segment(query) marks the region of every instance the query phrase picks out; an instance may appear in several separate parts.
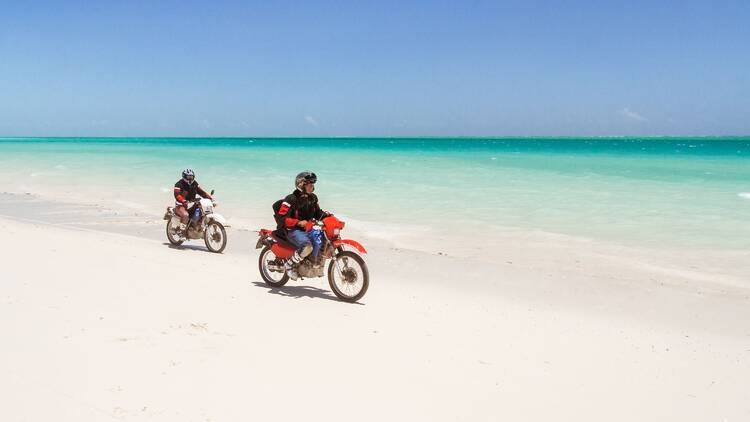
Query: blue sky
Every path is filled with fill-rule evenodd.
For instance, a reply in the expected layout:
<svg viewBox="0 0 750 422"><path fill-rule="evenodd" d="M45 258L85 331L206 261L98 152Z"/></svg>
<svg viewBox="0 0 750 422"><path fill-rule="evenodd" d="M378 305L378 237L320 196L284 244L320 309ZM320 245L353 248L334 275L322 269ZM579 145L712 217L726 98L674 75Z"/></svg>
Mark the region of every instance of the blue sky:
<svg viewBox="0 0 750 422"><path fill-rule="evenodd" d="M750 135L750 1L683 2L649 1L343 2L138 2L0 2L0 136L461 136Z"/></svg>

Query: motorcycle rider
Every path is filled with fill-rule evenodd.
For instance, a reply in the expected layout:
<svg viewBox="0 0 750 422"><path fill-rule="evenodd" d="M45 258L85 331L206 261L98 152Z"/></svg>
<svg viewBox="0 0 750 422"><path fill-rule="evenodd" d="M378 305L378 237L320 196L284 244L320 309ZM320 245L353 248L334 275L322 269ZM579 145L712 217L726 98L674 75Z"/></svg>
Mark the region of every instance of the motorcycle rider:
<svg viewBox="0 0 750 422"><path fill-rule="evenodd" d="M295 190L285 197L275 216L277 224L277 229L285 231L287 238L297 249L292 257L285 262L285 267L290 277L295 280L299 277L293 267L309 255L317 257L321 244L321 237L312 231L313 220L320 220L329 214L320 209L317 196L313 193L317 177L312 171L303 171L295 177Z"/></svg>
<svg viewBox="0 0 750 422"><path fill-rule="evenodd" d="M188 202L196 200L196 195L200 195L201 197L213 200L212 196L201 188L196 180L194 170L187 168L182 171L182 178L176 182L174 186L175 208L175 214L180 218L181 224L180 229L183 234L186 231L190 216L194 214L196 205L188 209Z"/></svg>

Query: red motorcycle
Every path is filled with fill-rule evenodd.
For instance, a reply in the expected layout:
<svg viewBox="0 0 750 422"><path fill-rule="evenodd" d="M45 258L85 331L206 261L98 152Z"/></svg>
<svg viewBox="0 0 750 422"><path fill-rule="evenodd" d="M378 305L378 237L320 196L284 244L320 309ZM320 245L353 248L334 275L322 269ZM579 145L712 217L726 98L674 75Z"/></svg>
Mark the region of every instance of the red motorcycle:
<svg viewBox="0 0 750 422"><path fill-rule="evenodd" d="M313 225L313 230L321 230L322 243L317 257L308 256L298 264L296 271L299 276L308 278L323 277L325 262L330 260L327 271L330 288L338 298L347 302L355 302L363 297L369 287L369 273L365 262L357 252L345 249L344 245L350 246L361 253L366 253L365 248L359 243L353 240L340 238L340 232L346 224L333 215L329 215ZM256 249L263 248L259 257L259 269L264 282L273 287L282 287L288 282L289 278L285 268L285 261L293 255L296 249L286 238L284 232L261 229L259 233L259 239L256 245Z"/></svg>

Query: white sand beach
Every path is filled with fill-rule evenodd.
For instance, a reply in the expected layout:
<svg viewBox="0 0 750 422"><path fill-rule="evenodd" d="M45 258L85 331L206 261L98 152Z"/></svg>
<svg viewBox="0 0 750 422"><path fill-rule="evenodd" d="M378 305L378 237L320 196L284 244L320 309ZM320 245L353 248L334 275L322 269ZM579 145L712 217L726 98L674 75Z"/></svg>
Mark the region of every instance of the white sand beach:
<svg viewBox="0 0 750 422"><path fill-rule="evenodd" d="M664 251L659 254L588 242L518 235L497 241L482 259L408 250L349 232L369 249L371 288L359 305L338 302L323 279L297 281L279 290L267 288L259 277L252 232L230 229L228 250L222 255L208 253L198 241L179 249L164 244L162 220L132 216L111 221L102 217L87 224L79 209L40 203L49 212L22 218L18 215L0 217L2 272L0 303L4 347L0 348L0 392L3 421L64 421L413 420L619 420L741 421L750 419L750 275L747 252L694 262L692 256Z"/></svg>

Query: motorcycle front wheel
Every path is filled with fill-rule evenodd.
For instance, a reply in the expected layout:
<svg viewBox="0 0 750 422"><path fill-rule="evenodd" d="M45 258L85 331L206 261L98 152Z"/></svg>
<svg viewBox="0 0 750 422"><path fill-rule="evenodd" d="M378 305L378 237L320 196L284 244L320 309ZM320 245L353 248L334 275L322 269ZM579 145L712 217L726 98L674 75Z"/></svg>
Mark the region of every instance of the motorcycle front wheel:
<svg viewBox="0 0 750 422"><path fill-rule="evenodd" d="M369 274L368 269L363 259L357 254L351 251L344 251L337 254L331 261L328 268L328 273L329 285L336 296L340 299L347 302L355 302L361 299L365 294L369 286Z"/></svg>
<svg viewBox="0 0 750 422"><path fill-rule="evenodd" d="M265 246L262 250L259 257L259 271L265 283L270 286L279 288L283 286L288 282L289 277L286 271L281 272L275 271L271 271L269 267L269 263L283 266L282 262L273 252L269 246Z"/></svg>
<svg viewBox="0 0 750 422"><path fill-rule="evenodd" d="M179 226L174 228L173 221L174 219L170 218L167 222L166 229L166 233L168 241L173 245L177 246L181 245L185 240L180 236L179 231Z"/></svg>
<svg viewBox="0 0 750 422"><path fill-rule="evenodd" d="M226 230L222 224L216 221L211 221L207 226L204 233L205 244L209 251L216 253L221 253L225 249L227 242Z"/></svg>

